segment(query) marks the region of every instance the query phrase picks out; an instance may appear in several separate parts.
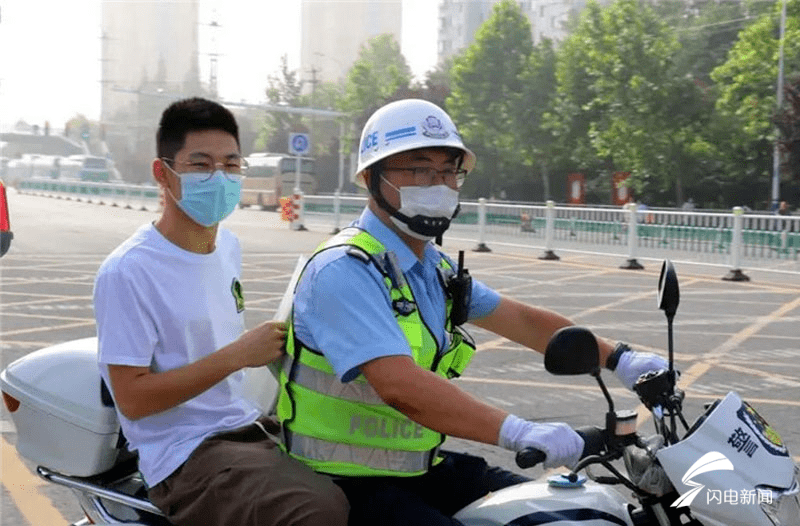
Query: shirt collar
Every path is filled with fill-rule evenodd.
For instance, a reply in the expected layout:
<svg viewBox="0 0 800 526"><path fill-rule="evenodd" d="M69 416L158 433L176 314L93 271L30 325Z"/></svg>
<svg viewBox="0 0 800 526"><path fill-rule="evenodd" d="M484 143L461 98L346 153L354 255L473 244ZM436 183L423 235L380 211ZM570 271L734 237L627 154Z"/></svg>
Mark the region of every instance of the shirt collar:
<svg viewBox="0 0 800 526"><path fill-rule="evenodd" d="M353 225L365 230L377 239L387 250L392 251L396 254L398 261L403 272L408 272L416 263L421 263L425 266L430 265L436 266L439 261L439 254L432 242L426 242L422 263L404 241L390 228L386 225L367 207Z"/></svg>

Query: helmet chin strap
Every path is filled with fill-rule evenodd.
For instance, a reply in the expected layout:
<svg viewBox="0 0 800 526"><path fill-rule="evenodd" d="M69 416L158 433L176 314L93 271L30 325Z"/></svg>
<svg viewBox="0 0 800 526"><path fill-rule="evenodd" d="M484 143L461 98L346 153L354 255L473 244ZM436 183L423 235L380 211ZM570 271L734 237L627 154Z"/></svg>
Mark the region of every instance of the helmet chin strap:
<svg viewBox="0 0 800 526"><path fill-rule="evenodd" d="M379 181L381 172L380 167L374 167L370 169L370 174L368 187L370 193L380 208L394 218L408 226L411 232L408 234L421 239L427 240L435 238L440 238L449 227L451 220L457 216L460 210L460 203L450 218L438 217L431 217L419 215L412 217L407 216L391 205L388 202L382 194Z"/></svg>

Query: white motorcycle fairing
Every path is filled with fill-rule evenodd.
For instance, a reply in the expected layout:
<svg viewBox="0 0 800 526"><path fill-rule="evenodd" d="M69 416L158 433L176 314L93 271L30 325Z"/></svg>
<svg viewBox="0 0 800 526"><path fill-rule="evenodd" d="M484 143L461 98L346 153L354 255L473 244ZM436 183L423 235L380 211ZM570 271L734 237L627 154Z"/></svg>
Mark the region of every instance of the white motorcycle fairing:
<svg viewBox="0 0 800 526"><path fill-rule="evenodd" d="M553 524L559 526L632 526L627 500L617 491L596 484L582 485L578 487L555 487L546 482L532 481L494 492L460 510L454 517L467 526L528 526Z"/></svg>
<svg viewBox="0 0 800 526"><path fill-rule="evenodd" d="M678 443L659 450L655 455L684 501L675 507L688 504L693 516L708 526L726 526L732 524L745 524L749 526L774 526L761 506L769 500L778 517L785 517L791 522L780 522L781 526L800 526L800 503L798 499L798 485L796 468L779 436L756 411L732 391L708 413L696 429Z"/></svg>

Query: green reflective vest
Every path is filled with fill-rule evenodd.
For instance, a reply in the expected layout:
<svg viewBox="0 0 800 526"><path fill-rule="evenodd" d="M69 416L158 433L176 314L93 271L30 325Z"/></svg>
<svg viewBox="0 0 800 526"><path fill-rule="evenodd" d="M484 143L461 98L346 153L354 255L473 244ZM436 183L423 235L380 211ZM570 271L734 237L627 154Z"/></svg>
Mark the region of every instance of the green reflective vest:
<svg viewBox="0 0 800 526"><path fill-rule="evenodd" d="M348 383L340 382L321 351L309 348L295 337L293 313L287 334L287 354L281 366L277 413L284 430L283 448L292 456L318 471L335 475L356 476L413 476L425 473L429 467L441 461L436 452L446 436L418 424L385 403L361 374ZM421 317L412 292L393 253L367 232L351 226L319 247L315 253L348 244L348 254L376 267L380 271L390 295L397 322L408 340L415 363L448 379L461 374L473 356L475 347L468 334L450 323L451 299L447 300L447 327L451 341L446 352L438 353L435 339ZM443 256L438 265L444 279L454 271Z"/></svg>

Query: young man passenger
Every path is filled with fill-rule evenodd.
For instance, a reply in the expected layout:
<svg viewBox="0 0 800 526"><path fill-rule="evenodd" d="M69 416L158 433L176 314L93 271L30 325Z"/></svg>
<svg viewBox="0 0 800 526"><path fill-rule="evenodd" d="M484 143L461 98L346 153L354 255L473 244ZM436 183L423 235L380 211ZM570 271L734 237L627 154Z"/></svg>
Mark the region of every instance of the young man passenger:
<svg viewBox="0 0 800 526"><path fill-rule="evenodd" d="M154 502L176 526L265 526L269 525L338 526L347 524L348 504L341 490L331 480L282 453L266 432L276 432L278 426L239 394L245 367L262 367L284 355L285 323L265 322L247 332L244 327L240 245L234 233L218 226L238 205L244 165L235 117L223 106L199 97L174 102L163 112L157 133L157 157L152 163L152 175L164 193L164 208L157 221L142 226L106 258L96 277L94 296L101 374L112 392L123 431L132 449L138 452L140 469Z"/></svg>

